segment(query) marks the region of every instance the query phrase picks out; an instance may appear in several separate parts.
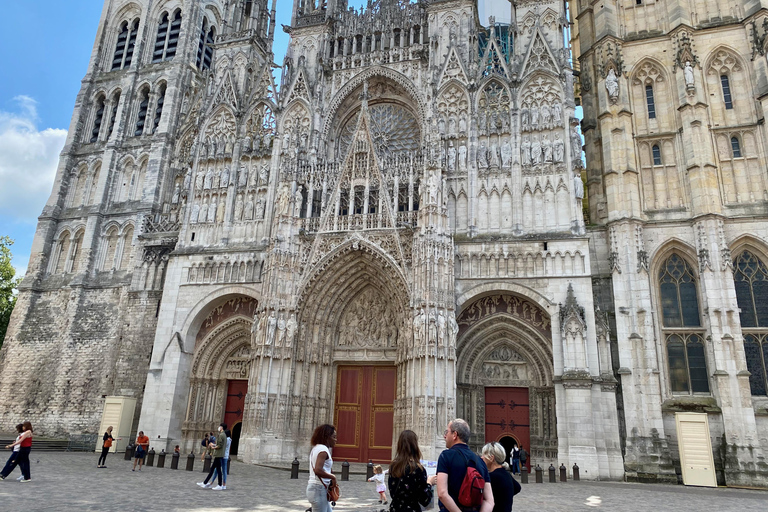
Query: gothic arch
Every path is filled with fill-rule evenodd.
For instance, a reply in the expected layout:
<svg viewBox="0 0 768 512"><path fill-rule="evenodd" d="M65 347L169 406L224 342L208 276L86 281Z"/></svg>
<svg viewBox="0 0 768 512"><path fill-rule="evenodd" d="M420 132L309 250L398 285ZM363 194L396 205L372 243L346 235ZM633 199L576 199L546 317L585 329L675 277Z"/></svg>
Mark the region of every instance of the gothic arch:
<svg viewBox="0 0 768 512"><path fill-rule="evenodd" d="M513 95L509 87L504 82L504 80L496 76L491 75L483 78L477 83L477 93L474 101L476 110L480 108L480 102L484 91L487 86L495 82L506 94L510 101L510 106L511 108Z"/></svg>
<svg viewBox="0 0 768 512"><path fill-rule="evenodd" d="M697 253L695 248L688 243L676 238L671 238L657 248L649 255L650 267L650 276L658 276L659 271L666 261L673 253L678 255L685 260L691 266L694 271L696 279L700 279ZM658 287L654 285L654 290Z"/></svg>
<svg viewBox="0 0 768 512"><path fill-rule="evenodd" d="M251 288L243 286L222 286L199 301L190 309L181 323L182 327L179 333L183 342L183 351L190 354L195 351L196 343L196 339L207 317L211 311L222 306L232 299L246 299L257 302L261 301L261 296Z"/></svg>
<svg viewBox="0 0 768 512"><path fill-rule="evenodd" d="M768 243L761 239L751 234L742 234L728 244L729 246L731 261L744 251L747 250L753 253L763 261L768 263ZM724 253L722 257L727 257Z"/></svg>
<svg viewBox="0 0 768 512"><path fill-rule="evenodd" d="M423 127L426 125L426 115L427 111L426 104L424 100L411 80L404 75L394 70L379 66L370 68L360 73L353 78L339 90L331 101L327 110L328 114L322 128L322 132L320 140L328 140L331 127L335 125L339 109L344 101L359 87L372 78L380 77L395 82L407 92L415 107L419 124Z"/></svg>

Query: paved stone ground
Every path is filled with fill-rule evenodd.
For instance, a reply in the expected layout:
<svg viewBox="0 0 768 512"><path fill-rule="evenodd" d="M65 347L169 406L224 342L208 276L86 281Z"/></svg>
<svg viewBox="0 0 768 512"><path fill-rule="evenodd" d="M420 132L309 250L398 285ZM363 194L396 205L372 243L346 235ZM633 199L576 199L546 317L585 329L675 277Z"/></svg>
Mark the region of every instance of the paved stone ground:
<svg viewBox="0 0 768 512"><path fill-rule="evenodd" d="M131 473L131 464L120 455L110 454L107 469L96 469L97 454L47 453L32 451L32 481L24 484L16 482L18 469L5 481L0 481L0 509L4 511L131 511L258 512L303 511L308 507L305 498L306 474L302 473L299 480L291 480L287 471L233 462L227 491L218 492L197 487L195 483L203 479L200 460L196 461L196 472L152 467ZM624 512L729 510L750 511L765 511L768 507L768 491L690 488L684 486L595 482L527 484L515 499L514 511L563 511L599 509ZM335 511L378 511L373 484L364 482L364 476L352 475L350 482L341 482L342 498Z"/></svg>

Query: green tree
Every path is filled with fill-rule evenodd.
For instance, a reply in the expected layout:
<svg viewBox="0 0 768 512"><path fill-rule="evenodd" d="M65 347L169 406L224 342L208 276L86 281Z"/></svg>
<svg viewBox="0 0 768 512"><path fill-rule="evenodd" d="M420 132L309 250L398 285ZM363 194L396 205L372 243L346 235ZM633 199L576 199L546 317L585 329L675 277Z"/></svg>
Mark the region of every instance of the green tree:
<svg viewBox="0 0 768 512"><path fill-rule="evenodd" d="M18 286L20 279L15 277L15 270L11 263L12 256L10 247L15 242L6 235L0 238L0 348L2 346L10 319L11 314L16 302L16 295L13 290Z"/></svg>

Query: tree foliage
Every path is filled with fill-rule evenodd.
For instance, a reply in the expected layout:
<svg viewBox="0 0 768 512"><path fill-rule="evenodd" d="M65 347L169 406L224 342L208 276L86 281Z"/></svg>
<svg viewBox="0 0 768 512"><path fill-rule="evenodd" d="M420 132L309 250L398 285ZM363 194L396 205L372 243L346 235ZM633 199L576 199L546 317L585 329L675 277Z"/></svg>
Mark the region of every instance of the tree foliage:
<svg viewBox="0 0 768 512"><path fill-rule="evenodd" d="M15 277L15 270L11 263L12 256L10 247L14 242L7 235L0 238L0 347L2 346L10 319L11 314L16 302L16 296L13 290L19 285L20 279Z"/></svg>

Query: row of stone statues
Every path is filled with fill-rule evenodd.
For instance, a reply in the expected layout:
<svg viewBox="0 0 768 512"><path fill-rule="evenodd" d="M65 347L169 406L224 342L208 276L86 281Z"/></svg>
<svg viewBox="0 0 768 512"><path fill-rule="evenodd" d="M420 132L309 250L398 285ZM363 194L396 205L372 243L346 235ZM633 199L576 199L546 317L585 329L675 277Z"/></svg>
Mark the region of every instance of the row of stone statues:
<svg viewBox="0 0 768 512"><path fill-rule="evenodd" d="M549 129L563 126L562 104L558 101L554 101L551 105L543 102L538 105L524 105L520 112L521 120L521 127L522 131L531 131Z"/></svg>
<svg viewBox="0 0 768 512"><path fill-rule="evenodd" d="M253 347L270 346L291 348L294 342L298 326L295 313L288 314L280 311L277 316L274 310L270 310L268 315L265 311L254 315L251 331L252 336L251 341Z"/></svg>
<svg viewBox="0 0 768 512"><path fill-rule="evenodd" d="M565 151L565 145L559 134L555 132L554 140L550 140L548 135L545 134L539 137L534 136L529 138L528 136L523 137L521 144L521 163L523 166L534 165L538 165L542 163L560 163L564 161Z"/></svg>
<svg viewBox="0 0 768 512"><path fill-rule="evenodd" d="M197 204L192 205L189 223L193 224L200 223L206 223L223 222L226 208L225 196L222 196L220 201L217 202L215 195L209 202L207 198L203 200L202 204Z"/></svg>
<svg viewBox="0 0 768 512"><path fill-rule="evenodd" d="M456 340L459 330L454 314L446 314L446 311L441 309L436 312L435 309L429 309L425 312L424 308L419 308L418 312L414 315L413 324L414 343L417 345L433 345L455 347Z"/></svg>

